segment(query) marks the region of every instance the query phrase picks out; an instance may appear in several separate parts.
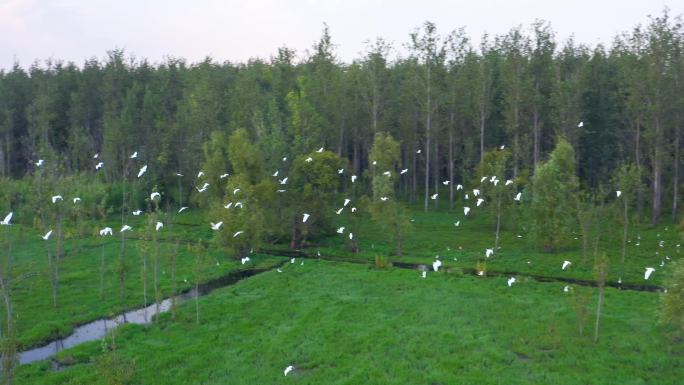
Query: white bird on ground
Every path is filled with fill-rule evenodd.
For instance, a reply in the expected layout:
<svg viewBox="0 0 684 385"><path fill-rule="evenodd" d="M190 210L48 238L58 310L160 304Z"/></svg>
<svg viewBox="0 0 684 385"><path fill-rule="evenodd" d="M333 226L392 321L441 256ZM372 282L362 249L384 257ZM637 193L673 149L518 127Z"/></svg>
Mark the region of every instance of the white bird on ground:
<svg viewBox="0 0 684 385"><path fill-rule="evenodd" d="M353 233L350 232L349 235L349 239L352 240L353 238Z"/></svg>
<svg viewBox="0 0 684 385"><path fill-rule="evenodd" d="M54 205L58 200L63 200L62 196L60 195L55 195L57 196L52 196L51 200Z"/></svg>
<svg viewBox="0 0 684 385"><path fill-rule="evenodd" d="M223 173L225 174L221 174L219 177L220 179L224 179L228 177L231 174L227 173Z"/></svg>
<svg viewBox="0 0 684 385"><path fill-rule="evenodd" d="M130 157L130 159L134 159L137 158L138 154L138 153L136 150Z"/></svg>
<svg viewBox="0 0 684 385"><path fill-rule="evenodd" d="M303 213L303 216L302 223L305 223L308 219L310 216L311 215L307 213Z"/></svg>
<svg viewBox="0 0 684 385"><path fill-rule="evenodd" d="M324 147L321 147L320 149L315 152L322 153L324 151Z"/></svg>
<svg viewBox="0 0 684 385"><path fill-rule="evenodd" d="M293 264L296 262L296 258L293 257L293 259L292 257L290 261L292 265Z"/></svg>
<svg viewBox="0 0 684 385"><path fill-rule="evenodd" d="M338 174L343 174L344 173L344 169L342 168L343 169L339 169L337 170Z"/></svg>
<svg viewBox="0 0 684 385"><path fill-rule="evenodd" d="M189 208L185 206L184 206L180 208L178 212L179 213L180 213L185 210Z"/></svg>
<svg viewBox="0 0 684 385"><path fill-rule="evenodd" d="M654 268L650 267L646 267L645 270L644 279L647 280L648 280L650 276L655 270Z"/></svg>
<svg viewBox="0 0 684 385"><path fill-rule="evenodd" d="M233 234L233 238L237 237L238 236L243 233L245 232L243 231L238 231Z"/></svg>
<svg viewBox="0 0 684 385"><path fill-rule="evenodd" d="M275 191L279 192L277 193L282 193L287 191L284 189L279 189Z"/></svg>
<svg viewBox="0 0 684 385"><path fill-rule="evenodd" d="M372 165L375 166L377 165L377 161L373 160L375 161L372 161Z"/></svg>
<svg viewBox="0 0 684 385"><path fill-rule="evenodd" d="M75 204L81 201L81 198L79 197L74 197L73 199L73 203Z"/></svg>
<svg viewBox="0 0 684 385"><path fill-rule="evenodd" d="M308 157L304 160L308 163L309 163L313 161L313 158L312 157Z"/></svg>
<svg viewBox="0 0 684 385"><path fill-rule="evenodd" d="M356 207L352 207L351 210L352 213L356 212Z"/></svg>
<svg viewBox="0 0 684 385"><path fill-rule="evenodd" d="M467 193L465 193L464 198L466 200L470 199L469 198L469 194Z"/></svg>
<svg viewBox="0 0 684 385"><path fill-rule="evenodd" d="M383 201L387 201L389 198L385 196L384 196L380 198L382 202Z"/></svg>
<svg viewBox="0 0 684 385"><path fill-rule="evenodd" d="M460 221L458 221L453 224L457 227L460 225Z"/></svg>
<svg viewBox="0 0 684 385"><path fill-rule="evenodd" d="M286 375L294 369L295 368L291 365L287 366L284 370L284 376L288 376Z"/></svg>
<svg viewBox="0 0 684 385"><path fill-rule="evenodd" d="M145 173L147 169L147 165L144 165L139 171L137 175L138 179L139 178Z"/></svg>
<svg viewBox="0 0 684 385"><path fill-rule="evenodd" d="M110 227L106 227L100 230L99 231L100 236L113 235L113 231Z"/></svg>
<svg viewBox="0 0 684 385"><path fill-rule="evenodd" d="M247 255L247 257L241 258L241 264L243 264L244 266L245 263L250 261L250 259Z"/></svg>
<svg viewBox="0 0 684 385"><path fill-rule="evenodd" d="M42 239L43 239L47 241L52 233L54 231L50 230L44 235L42 237L41 235Z"/></svg>
<svg viewBox="0 0 684 385"><path fill-rule="evenodd" d="M563 291L567 293L568 291L569 293L570 287L566 285L566 287L565 285Z"/></svg>
<svg viewBox="0 0 684 385"><path fill-rule="evenodd" d="M229 209L232 207L233 203L234 202L229 202L228 204L224 205L224 208Z"/></svg>
<svg viewBox="0 0 684 385"><path fill-rule="evenodd" d="M476 203L476 207L477 206L479 207L484 201L484 199L480 198L479 197Z"/></svg>
<svg viewBox="0 0 684 385"><path fill-rule="evenodd" d="M488 177L489 176L483 176L480 181L480 183L484 182Z"/></svg>
<svg viewBox="0 0 684 385"><path fill-rule="evenodd" d="M276 170L272 176L275 177L277 177L279 173L279 170Z"/></svg>
<svg viewBox="0 0 684 385"><path fill-rule="evenodd" d="M44 160L43 159L39 159L35 164L37 167L41 167L44 163Z"/></svg>
<svg viewBox="0 0 684 385"><path fill-rule="evenodd" d="M204 172L203 171L199 171L197 175L197 178L202 178L200 177L204 176Z"/></svg>
<svg viewBox="0 0 684 385"><path fill-rule="evenodd" d="M427 273L426 271L422 271L421 276L422 278L426 278Z"/></svg>
<svg viewBox="0 0 684 385"><path fill-rule="evenodd" d="M515 201L520 201L521 197L521 192L518 192L514 198Z"/></svg>
<svg viewBox="0 0 684 385"><path fill-rule="evenodd" d="M434 200L436 200L438 196L438 193L431 195L431 199Z"/></svg>
<svg viewBox="0 0 684 385"><path fill-rule="evenodd" d="M233 191L233 195L234 195L238 194L236 193L242 190L239 188L235 188Z"/></svg>
<svg viewBox="0 0 684 385"><path fill-rule="evenodd" d="M356 175L352 175L351 178L351 182L354 183L357 178L357 177Z"/></svg>
<svg viewBox="0 0 684 385"><path fill-rule="evenodd" d="M337 215L341 214L342 210L343 212L344 207L342 208L341 208L337 210L336 209L336 213Z"/></svg>
<svg viewBox="0 0 684 385"><path fill-rule="evenodd" d="M514 277L512 277L508 279L507 283L510 288L515 281L516 283L516 278Z"/></svg>
<svg viewBox="0 0 684 385"><path fill-rule="evenodd" d="M576 126L579 128L583 127L584 125L583 121L580 121L578 125Z"/></svg>
<svg viewBox="0 0 684 385"><path fill-rule="evenodd" d="M386 177L390 177L391 176L391 172L390 171L386 171L382 173L384 174L382 175L388 176Z"/></svg>
<svg viewBox="0 0 684 385"><path fill-rule="evenodd" d="M473 195L475 196L479 196L480 194L480 190L478 189L473 189Z"/></svg>
<svg viewBox="0 0 684 385"><path fill-rule="evenodd" d="M208 188L210 184L206 182L205 182L201 188L195 186L198 192L202 193L203 192Z"/></svg>
<svg viewBox="0 0 684 385"><path fill-rule="evenodd" d="M467 217L469 210L470 212L470 208L469 207L465 207L463 208L464 212L464 216L465 214Z"/></svg>
<svg viewBox="0 0 684 385"><path fill-rule="evenodd" d="M495 250L487 248L485 253L486 257L487 258L488 258L495 253L494 252L494 251Z"/></svg>
<svg viewBox="0 0 684 385"><path fill-rule="evenodd" d="M215 230L219 230L223 223L221 220L220 222L216 223L210 222L211 229L217 231Z"/></svg>
<svg viewBox="0 0 684 385"><path fill-rule="evenodd" d="M460 184L458 184L456 188L456 190L462 190L463 188L464 187Z"/></svg>
<svg viewBox="0 0 684 385"><path fill-rule="evenodd" d="M337 230L338 235L339 234L343 234L345 228L343 225L341 228L340 226Z"/></svg>
<svg viewBox="0 0 684 385"><path fill-rule="evenodd" d="M132 215L137 216L141 215L143 211L141 210L135 210L137 211L133 211L132 214Z"/></svg>
<svg viewBox="0 0 684 385"><path fill-rule="evenodd" d="M132 227L128 225L124 225L121 229L120 232L131 231L132 229Z"/></svg>
<svg viewBox="0 0 684 385"><path fill-rule="evenodd" d="M159 198L159 199L161 198L161 194L158 192L152 192L150 196L150 200L155 200L155 198Z"/></svg>
<svg viewBox="0 0 684 385"><path fill-rule="evenodd" d="M433 262L432 267L433 265L433 269L436 273L438 271L442 264L441 260L437 260Z"/></svg>
<svg viewBox="0 0 684 385"><path fill-rule="evenodd" d="M183 177L184 175L180 173L175 173L175 175L179 177Z"/></svg>
<svg viewBox="0 0 684 385"><path fill-rule="evenodd" d="M571 262L566 260L565 260L562 265L562 270L565 270L570 264L571 266Z"/></svg>
<svg viewBox="0 0 684 385"><path fill-rule="evenodd" d="M235 204L235 208L239 208L237 207L243 208L243 203L241 202L236 202Z"/></svg>
<svg viewBox="0 0 684 385"><path fill-rule="evenodd" d="M345 198L344 201L343 206L345 207L349 204L351 200L347 198Z"/></svg>
<svg viewBox="0 0 684 385"><path fill-rule="evenodd" d="M95 165L95 169L98 170L103 167L104 163L102 162L100 162Z"/></svg>
<svg viewBox="0 0 684 385"><path fill-rule="evenodd" d="M622 192L619 190L616 191L616 196L619 198L621 196Z"/></svg>
<svg viewBox="0 0 684 385"><path fill-rule="evenodd" d="M288 177L286 177L280 180L279 181L279 182L281 185L285 185L287 183Z"/></svg>
<svg viewBox="0 0 684 385"><path fill-rule="evenodd" d="M157 231L158 231L163 228L163 223L161 222L156 222L155 229Z"/></svg>
<svg viewBox="0 0 684 385"><path fill-rule="evenodd" d="M448 180L446 180L441 183L446 186L447 185L449 185L450 181Z"/></svg>
<svg viewBox="0 0 684 385"><path fill-rule="evenodd" d="M278 269L276 269L278 273L282 273L282 271L279 267Z"/></svg>
<svg viewBox="0 0 684 385"><path fill-rule="evenodd" d="M406 169L402 169L400 173L400 175L402 175L408 172L408 168Z"/></svg>

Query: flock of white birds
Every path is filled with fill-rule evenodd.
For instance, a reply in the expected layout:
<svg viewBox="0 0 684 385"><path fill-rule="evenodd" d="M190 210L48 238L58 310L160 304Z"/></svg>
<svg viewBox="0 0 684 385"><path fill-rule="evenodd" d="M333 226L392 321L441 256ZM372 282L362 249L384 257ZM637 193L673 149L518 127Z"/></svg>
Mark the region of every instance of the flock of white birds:
<svg viewBox="0 0 684 385"><path fill-rule="evenodd" d="M483 176L480 180L481 187L470 190L465 189L460 183L456 187L456 191L462 191L464 201L470 201L469 190L476 199L474 207L482 207L486 200L480 196L485 183L490 183L495 187L501 182L497 176ZM206 174L200 170L197 174L198 182L195 187L198 193L203 193L209 188L211 184L198 180ZM471 207L463 206L463 218L459 219L453 224L457 227L461 225L461 221L471 212ZM351 202L350 198L344 198L342 206L334 211L339 216ZM232 202L223 205L227 209L244 208L241 201ZM99 230L99 235L103 237L113 235L113 230L109 226ZM14 212L10 212L0 221L0 225L10 225ZM220 231L224 221L209 222L210 228L215 231ZM99 160L99 153L92 156L96 160L95 171L103 170L104 163ZM443 265L438 255L432 265L434 272L438 272ZM648 280L657 269L645 266L644 279ZM145 164L138 169L137 178L142 178L149 167ZM155 191L150 194L150 201L157 201L161 200L161 194ZM486 248L484 255L486 260L495 254L494 248ZM57 204L65 199L60 195L53 195L51 199L52 204ZM134 230L131 226L124 224L119 231L121 233ZM279 186L286 186L289 178L286 176L278 180ZM572 261L564 260L560 270L564 270L572 265ZM522 192L517 192L511 198L517 202L521 202ZM50 229L47 233L40 237L47 242L54 231ZM306 223L311 216L309 213L302 213L302 223ZM156 222L155 227L156 232L162 230L165 225L161 222ZM514 185L514 181L509 179L502 184L503 188ZM510 288L516 281L516 277L510 277L506 282ZM294 366L290 365L284 369L284 376L294 370ZM336 229L336 234L344 234L346 226L341 226ZM35 162L36 167L42 167L46 162L41 159ZM130 213L135 216L141 215L144 210L138 209ZM388 170L381 173L388 178L393 177L392 172ZM74 205L79 204L82 200L78 197L74 197L72 201ZM234 239L245 232L241 229L233 234ZM241 258L242 265L250 262L250 257ZM405 168L399 172L400 177L408 173L409 169ZM355 183L358 178L355 174L350 176L351 183ZM139 156L136 150L129 158L135 160ZM236 196L240 192L240 188L235 188L231 195ZM276 170L271 176L278 178L281 170ZM220 180L229 177L229 173L220 174ZM427 277L427 271L423 270L420 275L423 279ZM184 206L177 210L179 214L189 208ZM429 197L435 201L438 197L438 192ZM384 202L388 201L390 197L384 196L379 199ZM618 199L623 194L619 190L615 192ZM450 180L446 180L441 183L446 186L450 184ZM324 151L323 146L315 152L320 153ZM351 207L350 212L357 212L356 207ZM353 239L354 235L349 231L348 238ZM564 286L564 293L569 291L569 286ZM338 174L344 174L344 169L339 169ZM309 157L304 161L312 162L313 158ZM184 175L176 172L176 176L182 177ZM286 190L282 188L276 192L285 192ZM577 127L582 127L584 123L580 122ZM287 157L282 157L283 162L287 161ZM478 271L478 275L484 275L482 271ZM504 146L500 146L500 150L504 150ZM415 152L420 155L420 149ZM374 160L373 167L377 164ZM291 262L294 263L294 257Z"/></svg>

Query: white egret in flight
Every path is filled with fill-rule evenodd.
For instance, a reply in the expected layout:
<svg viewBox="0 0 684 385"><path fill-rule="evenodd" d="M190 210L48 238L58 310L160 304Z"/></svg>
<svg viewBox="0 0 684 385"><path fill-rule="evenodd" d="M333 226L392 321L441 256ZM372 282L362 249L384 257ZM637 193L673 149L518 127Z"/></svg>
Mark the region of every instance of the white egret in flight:
<svg viewBox="0 0 684 385"><path fill-rule="evenodd" d="M52 233L54 231L50 230L44 235L42 237L41 235L42 239L43 239L47 241Z"/></svg>
<svg viewBox="0 0 684 385"><path fill-rule="evenodd" d="M145 173L147 169L147 165L144 165L139 171L137 175L138 179L139 178Z"/></svg>
<svg viewBox="0 0 684 385"><path fill-rule="evenodd" d="M647 280L648 280L650 276L655 270L654 268L650 267L646 267L645 270L644 279Z"/></svg>
<svg viewBox="0 0 684 385"><path fill-rule="evenodd" d="M217 231L215 230L219 230L223 223L221 220L220 222L216 223L210 222L211 229Z"/></svg>
<svg viewBox="0 0 684 385"><path fill-rule="evenodd" d="M562 265L562 270L565 270L570 264L571 266L571 262L566 260L565 260Z"/></svg>
<svg viewBox="0 0 684 385"><path fill-rule="evenodd" d="M467 216L470 210L470 208L469 207L465 207L463 208L464 212L464 216L465 215Z"/></svg>
<svg viewBox="0 0 684 385"><path fill-rule="evenodd" d="M515 281L516 283L516 278L514 277L512 277L508 279L507 283L510 288Z"/></svg>
<svg viewBox="0 0 684 385"><path fill-rule="evenodd" d="M51 200L54 205L58 200L63 200L62 196L60 195L55 195L57 196L52 196Z"/></svg>
<svg viewBox="0 0 684 385"><path fill-rule="evenodd" d="M307 213L303 213L303 216L302 223L305 223L308 219L310 216L311 215Z"/></svg>
<svg viewBox="0 0 684 385"><path fill-rule="evenodd" d="M157 222L155 228L156 231L158 231L163 228L163 223L161 222Z"/></svg>
<svg viewBox="0 0 684 385"><path fill-rule="evenodd" d="M132 229L132 227L128 225L124 225L121 229L120 232L131 231Z"/></svg>
<svg viewBox="0 0 684 385"><path fill-rule="evenodd" d="M133 210L132 215L137 216L141 215L143 211L139 209L139 210L134 211Z"/></svg>

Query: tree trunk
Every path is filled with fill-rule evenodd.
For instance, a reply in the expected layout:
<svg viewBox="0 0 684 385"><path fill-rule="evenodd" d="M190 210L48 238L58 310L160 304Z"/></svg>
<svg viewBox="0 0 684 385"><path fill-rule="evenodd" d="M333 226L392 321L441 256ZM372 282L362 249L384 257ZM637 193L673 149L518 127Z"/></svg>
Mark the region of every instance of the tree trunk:
<svg viewBox="0 0 684 385"><path fill-rule="evenodd" d="M626 196L623 200L623 235L622 246L621 261L623 262L625 261L626 253L626 247L628 231L628 224L629 226L628 217L628 202L626 198Z"/></svg>
<svg viewBox="0 0 684 385"><path fill-rule="evenodd" d="M659 222L661 213L662 197L662 175L661 152L662 152L660 140L660 119L656 116L655 123L654 152L653 167L653 191L652 214L651 223L656 226Z"/></svg>
<svg viewBox="0 0 684 385"><path fill-rule="evenodd" d="M452 210L454 201L454 165L453 142L453 132L451 129L449 132L449 152L448 150L449 165L448 169L449 175L449 209Z"/></svg>
<svg viewBox="0 0 684 385"><path fill-rule="evenodd" d="M638 226L641 222L641 219L643 215L643 189L641 186L642 171L641 164L641 156L640 139L641 135L640 122L640 118L637 116L636 123L635 152L635 160L637 169L639 173L639 183L637 191L637 214L636 223Z"/></svg>
<svg viewBox="0 0 684 385"><path fill-rule="evenodd" d="M536 170L539 160L540 150L540 140L541 132L540 134L539 113L536 105L533 111L533 139L534 143L533 152L533 163L534 161L533 169Z"/></svg>
<svg viewBox="0 0 684 385"><path fill-rule="evenodd" d="M430 65L431 64L427 63L427 105L426 128L426 154L425 177L425 181L424 188L425 186L424 199L424 211L427 212L428 210L429 181L430 161L430 140L431 118L431 105L430 82Z"/></svg>
<svg viewBox="0 0 684 385"><path fill-rule="evenodd" d="M439 152L438 142L435 138L435 155L433 167L433 176L434 192L439 194L439 188L440 180L439 175L440 171ZM434 206L436 210L438 207L439 195L434 201Z"/></svg>
<svg viewBox="0 0 684 385"><path fill-rule="evenodd" d="M677 113L677 120L675 126L675 149L673 163L673 192L672 211L671 215L673 224L677 224L678 197L679 178L680 154L679 156L680 148L680 139L679 130L680 117Z"/></svg>
<svg viewBox="0 0 684 385"><path fill-rule="evenodd" d="M600 282L599 285L599 294L597 306L597 309L595 325L594 338L594 343L598 342L599 335L600 319L602 304L604 296L604 288L605 290L604 282Z"/></svg>

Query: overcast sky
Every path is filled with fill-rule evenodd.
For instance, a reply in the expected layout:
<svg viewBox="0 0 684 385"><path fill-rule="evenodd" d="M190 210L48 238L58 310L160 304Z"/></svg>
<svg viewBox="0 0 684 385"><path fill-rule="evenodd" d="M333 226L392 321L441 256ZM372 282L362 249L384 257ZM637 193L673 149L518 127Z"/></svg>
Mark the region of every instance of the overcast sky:
<svg viewBox="0 0 684 385"><path fill-rule="evenodd" d="M398 0L246 0L241 1L199 0L0 0L0 68L7 69L16 61L27 68L34 60L52 58L75 62L80 65L89 57L103 58L109 49L122 48L139 58L144 57L156 63L168 56L181 57L193 63L209 56L219 61L245 61L251 57L267 58L276 53L278 47L287 46L296 50L300 58L320 36L324 22L328 23L339 59L350 62L364 50L364 41L381 37L393 43L397 52L402 53L410 32L427 20L436 23L439 33L446 34L461 25L477 41L483 32L501 34L520 24L526 27L536 18L550 21L559 41L574 34L577 41L593 45L601 42L609 44L616 34L648 21L647 15L660 15L666 5L673 16L684 13L684 1L660 0L471 0L467 1L427 0L418 1Z"/></svg>

